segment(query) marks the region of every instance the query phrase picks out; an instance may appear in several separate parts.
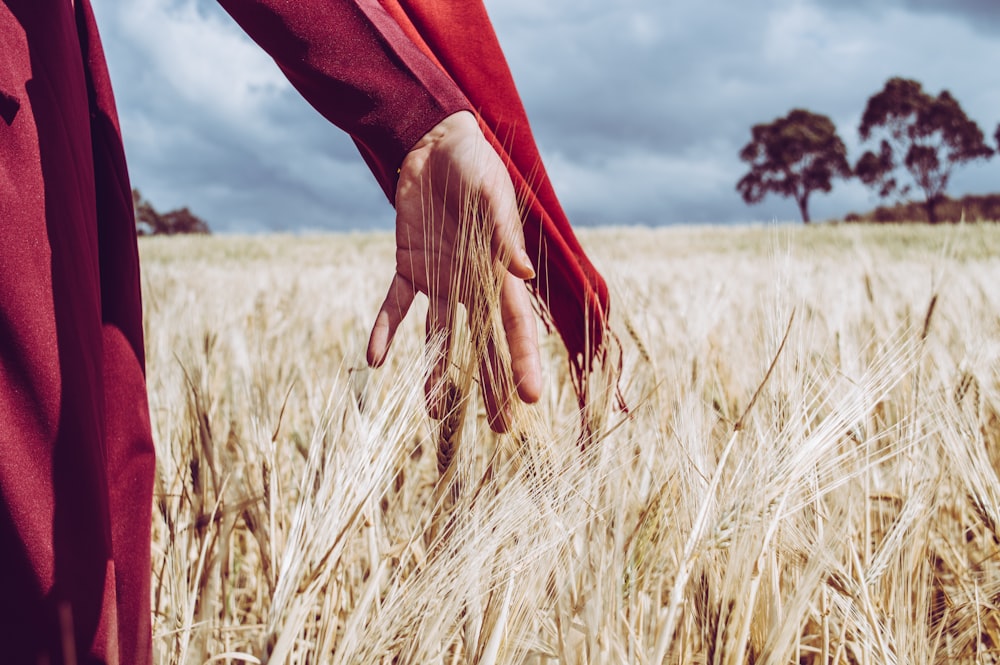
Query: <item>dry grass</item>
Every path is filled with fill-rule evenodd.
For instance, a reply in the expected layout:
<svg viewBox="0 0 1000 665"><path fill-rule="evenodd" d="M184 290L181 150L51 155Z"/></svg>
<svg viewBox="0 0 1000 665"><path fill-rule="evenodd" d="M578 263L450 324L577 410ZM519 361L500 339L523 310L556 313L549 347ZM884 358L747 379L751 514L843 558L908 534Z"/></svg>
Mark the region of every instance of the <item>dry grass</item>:
<svg viewBox="0 0 1000 665"><path fill-rule="evenodd" d="M368 330L393 266L389 235L144 239L143 251L150 399L159 456L154 526L153 602L158 663L858 663L989 663L1000 656L1000 483L1000 229L993 226L850 228L612 230L588 232L581 238L612 283L628 414L617 411L608 390L595 397L598 443L579 451L575 400L557 339L543 337L548 385L541 403L518 414L515 434L492 435L478 402L470 402L444 484L439 481L436 430L423 414L422 314L410 313L383 370L362 367Z"/></svg>

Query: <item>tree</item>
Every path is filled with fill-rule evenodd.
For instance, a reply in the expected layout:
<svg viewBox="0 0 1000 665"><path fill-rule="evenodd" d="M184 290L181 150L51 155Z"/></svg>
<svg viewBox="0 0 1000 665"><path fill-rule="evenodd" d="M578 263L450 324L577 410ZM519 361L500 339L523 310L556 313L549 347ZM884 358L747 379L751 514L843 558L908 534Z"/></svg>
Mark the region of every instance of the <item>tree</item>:
<svg viewBox="0 0 1000 665"><path fill-rule="evenodd" d="M195 215L186 207L161 214L144 198L139 190L133 188L132 193L137 233L141 235L167 235L191 233L196 234L209 234L210 230L206 222Z"/></svg>
<svg viewBox="0 0 1000 665"><path fill-rule="evenodd" d="M876 188L881 199L897 193L904 198L915 184L924 193L924 208L931 223L937 223L936 206L944 197L952 172L957 165L978 159L991 157L993 150L986 144L983 132L974 121L970 120L957 102L946 89L935 97L923 91L920 82L896 77L889 80L882 91L869 98L859 130L862 141L880 138L878 152L866 151L855 166L855 173L867 186ZM900 168L909 174L912 183L900 183Z"/></svg>
<svg viewBox="0 0 1000 665"><path fill-rule="evenodd" d="M748 204L760 203L768 193L794 198L798 205L804 223L809 223L808 201L811 194L816 191L829 192L832 188L831 180L835 177L850 177L851 170L846 158L846 149L833 123L828 117L800 109L794 109L785 117L779 118L768 124L757 124L752 129L752 139L740 152L741 160L750 164L752 170L738 182L736 188Z"/></svg>

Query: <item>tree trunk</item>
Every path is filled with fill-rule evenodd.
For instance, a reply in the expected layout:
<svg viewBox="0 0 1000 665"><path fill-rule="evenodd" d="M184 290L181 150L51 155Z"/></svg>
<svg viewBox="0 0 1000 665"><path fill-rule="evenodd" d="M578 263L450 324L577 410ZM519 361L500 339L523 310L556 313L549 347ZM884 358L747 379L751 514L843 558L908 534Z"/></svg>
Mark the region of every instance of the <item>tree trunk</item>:
<svg viewBox="0 0 1000 665"><path fill-rule="evenodd" d="M811 220L810 219L808 208L808 194L802 196L796 197L802 220L804 224L809 224Z"/></svg>
<svg viewBox="0 0 1000 665"><path fill-rule="evenodd" d="M927 198L924 205L928 218L929 223L933 225L938 223L936 206L940 197L936 196L932 196Z"/></svg>

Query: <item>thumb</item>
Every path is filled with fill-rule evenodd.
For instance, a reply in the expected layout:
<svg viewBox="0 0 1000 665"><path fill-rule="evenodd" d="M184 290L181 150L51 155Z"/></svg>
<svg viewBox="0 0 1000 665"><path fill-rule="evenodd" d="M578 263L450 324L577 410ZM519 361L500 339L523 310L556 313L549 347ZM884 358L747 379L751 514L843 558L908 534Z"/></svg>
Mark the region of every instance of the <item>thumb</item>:
<svg viewBox="0 0 1000 665"><path fill-rule="evenodd" d="M407 313L414 299L416 292L411 282L403 277L397 271L390 285L386 296L376 317L369 339L366 356L367 362L370 367L378 367L382 365L386 357L396 331L400 323Z"/></svg>

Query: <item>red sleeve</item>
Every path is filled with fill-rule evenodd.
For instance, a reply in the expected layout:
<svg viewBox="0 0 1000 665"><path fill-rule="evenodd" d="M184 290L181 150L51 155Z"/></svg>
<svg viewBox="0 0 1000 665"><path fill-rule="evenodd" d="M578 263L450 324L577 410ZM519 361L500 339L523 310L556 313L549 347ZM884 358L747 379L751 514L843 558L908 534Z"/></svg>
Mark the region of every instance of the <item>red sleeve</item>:
<svg viewBox="0 0 1000 665"><path fill-rule="evenodd" d="M272 56L293 85L322 115L351 135L389 200L394 201L398 169L406 154L421 137L442 119L459 110L471 110L470 103L449 76L417 48L376 0L328 0L324 2L306 2L294 0L219 0L220 4L262 48Z"/></svg>

